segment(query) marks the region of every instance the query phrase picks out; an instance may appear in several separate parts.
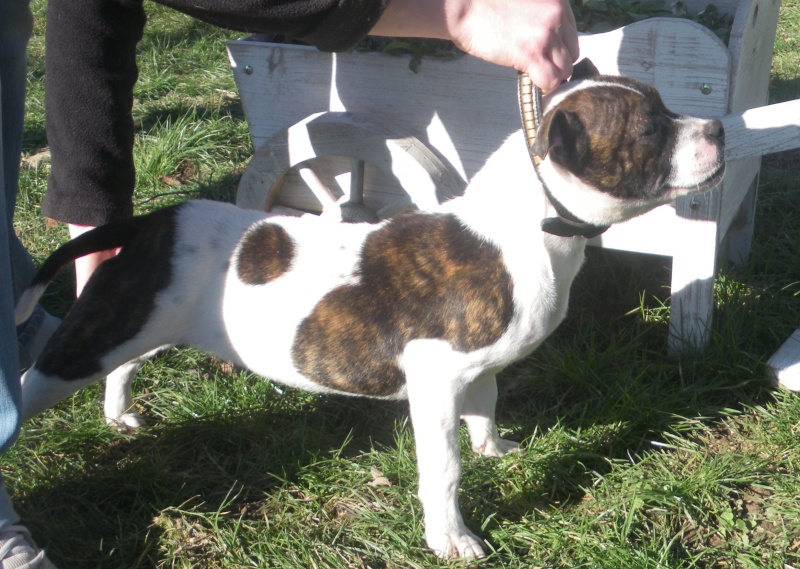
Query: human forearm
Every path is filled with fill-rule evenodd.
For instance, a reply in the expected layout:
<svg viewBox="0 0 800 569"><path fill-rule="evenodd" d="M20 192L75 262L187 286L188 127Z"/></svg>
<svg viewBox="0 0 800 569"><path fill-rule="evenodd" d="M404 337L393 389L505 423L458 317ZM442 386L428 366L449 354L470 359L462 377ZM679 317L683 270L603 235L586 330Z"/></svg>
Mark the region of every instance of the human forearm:
<svg viewBox="0 0 800 569"><path fill-rule="evenodd" d="M392 0L370 34L376 35L449 39L466 52L491 62L511 67L528 73L539 87L550 91L570 75L573 62L578 58L579 52L575 19L567 0Z"/></svg>
<svg viewBox="0 0 800 569"><path fill-rule="evenodd" d="M453 39L453 30L456 26L460 14L449 14L446 9L446 5L451 0L391 0L375 26L370 30L370 35L401 37L418 37L442 39Z"/></svg>

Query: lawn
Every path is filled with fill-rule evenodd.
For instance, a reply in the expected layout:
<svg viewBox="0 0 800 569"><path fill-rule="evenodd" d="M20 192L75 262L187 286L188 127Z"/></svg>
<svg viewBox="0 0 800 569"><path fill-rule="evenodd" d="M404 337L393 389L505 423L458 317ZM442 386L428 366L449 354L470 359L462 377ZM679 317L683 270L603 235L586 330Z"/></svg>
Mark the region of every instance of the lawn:
<svg viewBox="0 0 800 569"><path fill-rule="evenodd" d="M715 326L707 351L673 360L666 353L669 259L593 250L575 286L568 319L540 350L501 374L498 420L502 435L522 442L524 452L496 460L474 458L463 435L462 512L491 548L489 558L473 565L490 568L800 568L800 397L773 388L765 378L765 362L800 322L800 154L793 151L764 159L752 257L744 268L721 267L717 275ZM136 381L137 403L151 424L136 433L109 429L102 418L102 385L91 387L26 425L18 443L4 456L0 468L21 515L58 566L69 569L179 567L385 568L467 566L464 562L439 562L424 546L420 506L417 499L413 439L405 404L315 396L276 386L194 350L172 350L146 365ZM137 187L134 206L140 214L196 196L231 201L252 148L225 50L226 40L236 37L147 2L150 21L140 49L141 76L135 92ZM49 170L43 104L45 0L33 0L37 28L31 44L26 138L16 228L39 263L67 237L65 226L46 221L39 212ZM772 100L800 98L800 0L784 0L775 51ZM44 300L50 310L62 316L71 304L73 275L65 269Z"/></svg>

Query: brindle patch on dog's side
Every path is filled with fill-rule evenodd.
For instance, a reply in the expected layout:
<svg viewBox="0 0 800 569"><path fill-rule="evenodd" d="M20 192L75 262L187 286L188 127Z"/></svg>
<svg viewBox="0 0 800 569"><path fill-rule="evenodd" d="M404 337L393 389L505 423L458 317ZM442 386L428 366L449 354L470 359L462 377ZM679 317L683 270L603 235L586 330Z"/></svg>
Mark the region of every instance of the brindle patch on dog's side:
<svg viewBox="0 0 800 569"><path fill-rule="evenodd" d="M146 324L155 308L155 299L158 293L167 288L172 278L172 262L176 231L176 217L181 205L133 219L141 228L131 243L123 248L119 255L102 263L95 271L72 309L71 315L57 330L34 366L44 373L67 380L82 379L102 371L100 359L120 345L136 336Z"/></svg>
<svg viewBox="0 0 800 569"><path fill-rule="evenodd" d="M504 265L500 251L465 228L454 216L417 213L399 217L369 236L362 249L357 284L342 286L328 293L300 325L292 353L295 366L310 380L341 391L376 396L389 396L401 389L404 379L397 362L405 346L413 339L440 339L448 342L458 351L467 352L490 345L498 340L509 326L513 313L513 285Z"/></svg>
<svg viewBox="0 0 800 569"><path fill-rule="evenodd" d="M243 239L239 250L236 269L238 277L243 283L251 285L262 285L272 281L284 274L289 268L294 257L295 246L293 240L283 228L275 224L269 223L263 223L248 232Z"/></svg>

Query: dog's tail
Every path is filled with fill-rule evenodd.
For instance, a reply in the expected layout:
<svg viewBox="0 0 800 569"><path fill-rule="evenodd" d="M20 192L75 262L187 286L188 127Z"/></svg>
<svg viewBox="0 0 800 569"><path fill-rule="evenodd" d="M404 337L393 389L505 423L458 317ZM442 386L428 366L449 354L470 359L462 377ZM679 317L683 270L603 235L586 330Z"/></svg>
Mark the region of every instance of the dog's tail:
<svg viewBox="0 0 800 569"><path fill-rule="evenodd" d="M48 257L39 270L28 287L22 294L16 305L14 317L16 325L20 325L29 319L41 297L50 283L62 267L78 258L96 252L128 246L142 228L142 224L138 222L136 218L130 218L98 227L80 235L64 244Z"/></svg>

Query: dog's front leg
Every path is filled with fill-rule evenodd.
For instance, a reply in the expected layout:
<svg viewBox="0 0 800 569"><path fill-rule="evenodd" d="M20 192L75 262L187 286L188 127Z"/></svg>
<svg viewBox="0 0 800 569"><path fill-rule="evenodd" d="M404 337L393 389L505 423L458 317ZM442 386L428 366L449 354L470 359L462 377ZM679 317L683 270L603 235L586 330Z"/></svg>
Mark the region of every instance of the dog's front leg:
<svg viewBox="0 0 800 569"><path fill-rule="evenodd" d="M448 366L447 361L457 358L447 344L432 340L423 340L410 343L404 354L403 367L406 374L408 399L415 438L419 478L419 496L424 512L426 542L438 556L443 558L464 557L478 558L484 556L481 540L467 529L460 512L458 502L458 489L460 477L459 426L459 413L466 385L454 371L458 366Z"/></svg>
<svg viewBox="0 0 800 569"><path fill-rule="evenodd" d="M484 456L499 457L519 449L519 444L513 441L501 439L497 431L495 419L495 412L497 397L497 389L496 378L494 374L488 374L480 377L469 385L466 391L461 411L461 418L465 421L470 437L473 451Z"/></svg>

